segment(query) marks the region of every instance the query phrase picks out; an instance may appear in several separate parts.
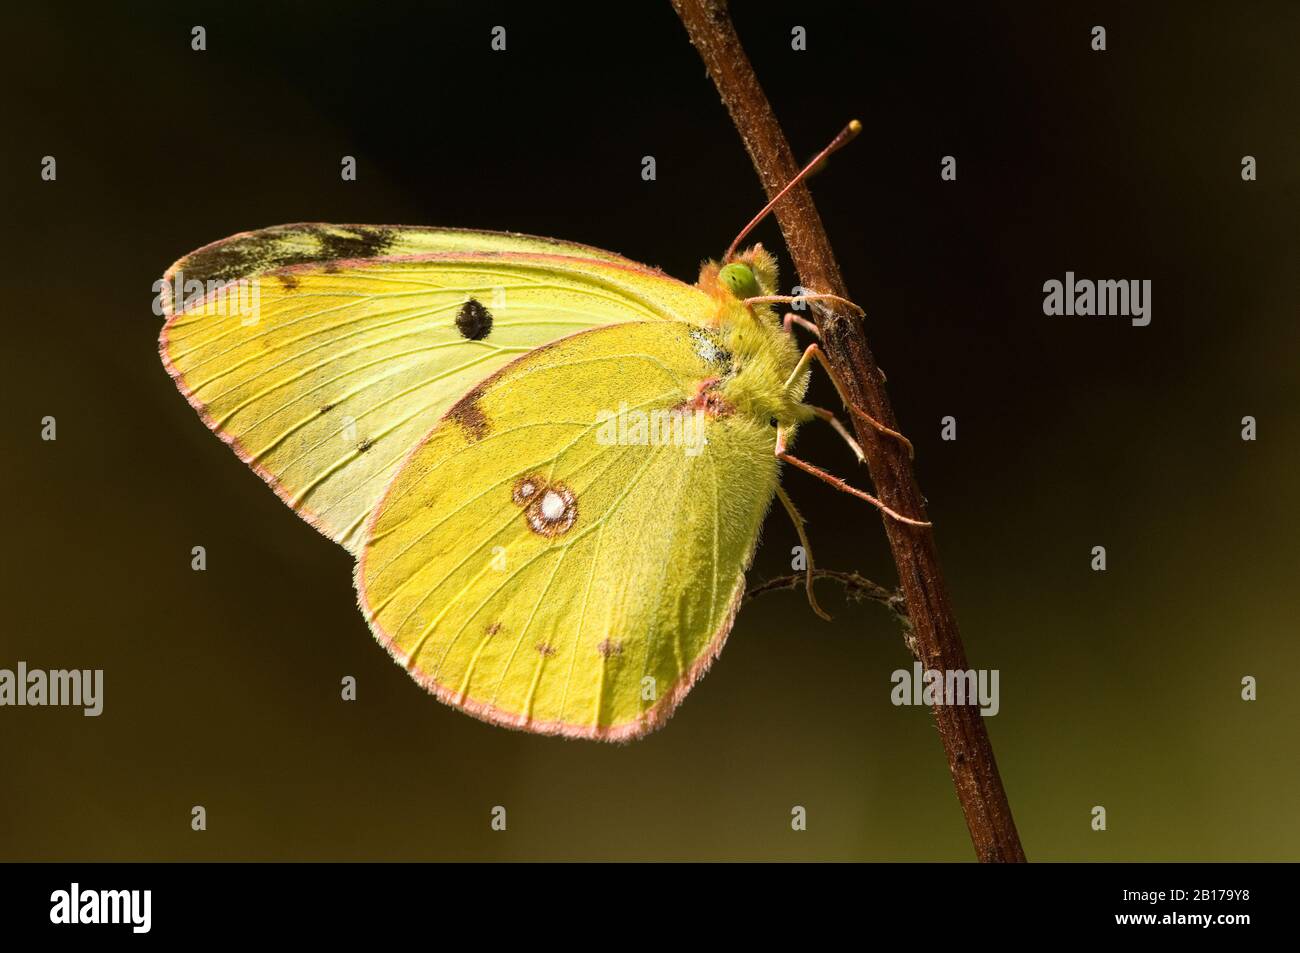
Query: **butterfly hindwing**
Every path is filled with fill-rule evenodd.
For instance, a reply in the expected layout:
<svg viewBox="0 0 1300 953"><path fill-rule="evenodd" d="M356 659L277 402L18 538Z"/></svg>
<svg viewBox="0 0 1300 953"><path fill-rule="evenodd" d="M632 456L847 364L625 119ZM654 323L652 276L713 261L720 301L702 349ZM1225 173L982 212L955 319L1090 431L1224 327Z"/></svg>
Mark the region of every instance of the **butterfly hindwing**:
<svg viewBox="0 0 1300 953"><path fill-rule="evenodd" d="M519 358L482 383L448 412L407 460L375 510L358 563L357 582L362 607L378 638L417 680L443 700L489 721L540 732L609 739L634 738L661 724L721 649L743 590L743 575L777 482L773 431L717 401L711 388L730 371L727 354L703 327L678 322L635 322L579 333Z"/></svg>
<svg viewBox="0 0 1300 953"><path fill-rule="evenodd" d="M620 322L698 319L710 302L699 290L607 253L549 240L482 232L343 226L285 226L233 237L183 258L167 274L181 295L162 332L161 354L178 386L203 417L301 516L355 552L364 522L404 458L454 402L495 371L533 349L586 329ZM183 290L192 282L206 291L193 297ZM209 282L239 282L213 291Z"/></svg>

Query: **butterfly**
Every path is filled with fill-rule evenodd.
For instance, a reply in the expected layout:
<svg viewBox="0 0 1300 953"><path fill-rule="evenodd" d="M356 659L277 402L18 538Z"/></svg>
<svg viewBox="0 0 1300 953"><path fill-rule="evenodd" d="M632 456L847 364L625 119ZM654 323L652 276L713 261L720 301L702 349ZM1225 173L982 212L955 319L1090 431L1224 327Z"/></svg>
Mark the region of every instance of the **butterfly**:
<svg viewBox="0 0 1300 953"><path fill-rule="evenodd" d="M355 583L361 609L376 638L416 681L439 699L488 722L538 733L614 741L635 739L662 725L722 650L742 599L761 523L775 497L786 507L807 550L803 521L778 480L783 460L846 486L788 451L798 427L819 418L832 424L862 460L862 451L832 412L802 402L819 346L799 347L793 329L817 327L794 313L779 319L772 305L798 300L778 294L775 258L759 245L737 249L784 191L746 227L720 261L706 262L693 286L605 250L520 234L436 228L297 224L240 233L181 257L162 278L160 354L168 373L204 421L305 520L356 556ZM792 180L787 190L860 129L854 123ZM864 493L849 489L902 521L920 525Z"/></svg>

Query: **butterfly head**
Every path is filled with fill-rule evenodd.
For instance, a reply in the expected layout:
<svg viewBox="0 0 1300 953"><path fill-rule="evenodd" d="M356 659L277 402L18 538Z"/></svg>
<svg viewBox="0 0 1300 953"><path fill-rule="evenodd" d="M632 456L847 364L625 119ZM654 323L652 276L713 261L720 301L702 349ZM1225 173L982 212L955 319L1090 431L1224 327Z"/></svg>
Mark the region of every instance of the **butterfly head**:
<svg viewBox="0 0 1300 953"><path fill-rule="evenodd" d="M718 277L720 283L730 291L734 297L742 300L761 295L757 280L751 268L743 263L734 262L724 266L719 270Z"/></svg>
<svg viewBox="0 0 1300 953"><path fill-rule="evenodd" d="M720 266L715 266L718 283L738 300L776 294L777 284L777 270L775 258L758 243L750 248L725 260Z"/></svg>

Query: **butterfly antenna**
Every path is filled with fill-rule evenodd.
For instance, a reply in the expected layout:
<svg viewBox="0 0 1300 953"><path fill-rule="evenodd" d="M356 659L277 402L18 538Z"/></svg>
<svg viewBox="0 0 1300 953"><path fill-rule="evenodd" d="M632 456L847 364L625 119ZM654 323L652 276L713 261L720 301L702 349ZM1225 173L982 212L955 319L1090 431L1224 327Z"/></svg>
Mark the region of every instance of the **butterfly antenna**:
<svg viewBox="0 0 1300 953"><path fill-rule="evenodd" d="M740 243L773 209L777 204L791 189L810 175L826 158L851 141L861 132L862 126L858 120L854 119L820 152L792 179L768 203L741 231L728 248L723 258L724 262L730 261Z"/></svg>

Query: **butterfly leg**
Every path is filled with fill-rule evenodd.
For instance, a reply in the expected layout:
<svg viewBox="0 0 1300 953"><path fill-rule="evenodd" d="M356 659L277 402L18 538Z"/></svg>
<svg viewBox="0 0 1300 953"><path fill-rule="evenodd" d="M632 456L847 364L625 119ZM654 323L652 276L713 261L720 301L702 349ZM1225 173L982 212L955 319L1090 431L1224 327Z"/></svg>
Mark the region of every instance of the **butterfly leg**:
<svg viewBox="0 0 1300 953"><path fill-rule="evenodd" d="M793 522L806 558L806 593L810 606L817 615L828 622L833 618L821 608L816 599L813 591L814 565L811 545L806 533L804 520L783 488L778 484L776 488L776 494Z"/></svg>
<svg viewBox="0 0 1300 953"><path fill-rule="evenodd" d="M835 488L865 501L874 506L886 515L904 524L920 527L932 527L932 522L918 520L902 515L871 495L848 484L843 480L814 465L794 456L786 451L783 428L778 428L776 451L777 458L794 466L826 482Z"/></svg>
<svg viewBox="0 0 1300 953"><path fill-rule="evenodd" d="M792 333L792 326L797 325L804 328L820 339L820 332L815 323L793 313L785 313L783 320L783 328L786 333Z"/></svg>
<svg viewBox="0 0 1300 953"><path fill-rule="evenodd" d="M827 409L804 403L805 408L813 413L815 417L828 423L853 451L859 463L865 462L865 455L861 447L845 426L841 423L833 412Z"/></svg>
<svg viewBox="0 0 1300 953"><path fill-rule="evenodd" d="M914 459L914 448L910 440L897 431L882 424L850 400L841 384L838 376L833 369L819 345L815 343L807 347L786 383L787 390L792 387L814 359L825 369L841 400L854 416L865 422L875 430L900 442L907 448L909 459ZM856 452L861 452L859 447Z"/></svg>

